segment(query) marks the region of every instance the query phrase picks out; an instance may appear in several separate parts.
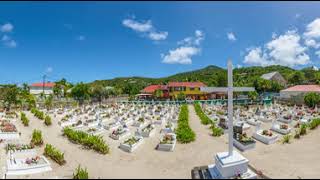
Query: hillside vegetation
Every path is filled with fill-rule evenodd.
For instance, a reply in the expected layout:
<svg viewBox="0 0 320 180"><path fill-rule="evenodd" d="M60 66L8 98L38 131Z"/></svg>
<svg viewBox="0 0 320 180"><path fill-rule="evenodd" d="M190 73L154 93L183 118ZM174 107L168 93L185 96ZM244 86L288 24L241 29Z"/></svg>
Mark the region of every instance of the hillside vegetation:
<svg viewBox="0 0 320 180"><path fill-rule="evenodd" d="M95 81L89 84L94 85L101 84L105 86L113 86L117 89L120 89L122 93L131 95L136 94L145 87L152 84L165 84L171 81L200 81L210 86L222 87L227 85L227 70L216 66L211 65L202 69L186 72L176 74L171 76L160 78L132 77L115 78L108 80L101 80ZM307 68L299 70L296 70L288 67L277 65L265 67L258 67L258 66L238 68L234 69L234 86L254 86L259 91L274 91L276 92L284 88L274 82L270 82L262 80L260 76L266 73L277 71L287 80L289 85L302 84L314 84L320 82L320 72L316 71L311 68Z"/></svg>

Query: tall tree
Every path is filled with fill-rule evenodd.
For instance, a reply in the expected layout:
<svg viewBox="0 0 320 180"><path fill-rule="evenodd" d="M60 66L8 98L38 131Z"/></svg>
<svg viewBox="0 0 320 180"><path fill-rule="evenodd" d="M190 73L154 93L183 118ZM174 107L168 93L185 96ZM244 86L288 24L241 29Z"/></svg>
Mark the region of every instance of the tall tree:
<svg viewBox="0 0 320 180"><path fill-rule="evenodd" d="M2 96L3 97L1 97L4 103L5 107L8 111L10 110L12 105L16 105L19 101L18 97L19 93L19 90L16 85L8 85L2 88L1 89L2 93L1 91Z"/></svg>
<svg viewBox="0 0 320 180"><path fill-rule="evenodd" d="M103 99L107 97L108 95L108 93L106 89L103 85L99 84L98 85L94 85L92 88L91 93L91 97L98 101L100 104L103 100Z"/></svg>
<svg viewBox="0 0 320 180"><path fill-rule="evenodd" d="M90 89L89 85L85 84L82 82L77 84L72 88L71 93L72 97L79 102L79 105L83 105L84 101L90 98Z"/></svg>
<svg viewBox="0 0 320 180"><path fill-rule="evenodd" d="M303 84L306 78L305 77L304 73L300 72L301 71L297 71L295 72L291 75L289 79L289 83L294 85Z"/></svg>

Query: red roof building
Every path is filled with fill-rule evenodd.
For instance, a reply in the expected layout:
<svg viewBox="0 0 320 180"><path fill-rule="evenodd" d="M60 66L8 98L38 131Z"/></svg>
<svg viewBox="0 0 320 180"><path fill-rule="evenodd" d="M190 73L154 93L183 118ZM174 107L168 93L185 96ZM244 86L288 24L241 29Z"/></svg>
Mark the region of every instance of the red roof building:
<svg viewBox="0 0 320 180"><path fill-rule="evenodd" d="M304 97L307 93L312 92L319 93L320 95L320 86L318 85L297 85L280 91L280 99L287 100L289 100L296 104L300 104L304 103Z"/></svg>
<svg viewBox="0 0 320 180"><path fill-rule="evenodd" d="M150 93L151 94L155 92L155 91L159 89L162 90L167 90L167 86L165 85L151 85L146 87L140 92L146 93Z"/></svg>
<svg viewBox="0 0 320 180"><path fill-rule="evenodd" d="M37 95L39 95L43 93L44 95L48 95L53 94L53 89L55 85L55 83L33 83L32 85L31 83L30 90L30 94Z"/></svg>
<svg viewBox="0 0 320 180"><path fill-rule="evenodd" d="M318 85L298 85L282 90L282 92L320 92L320 86Z"/></svg>
<svg viewBox="0 0 320 180"><path fill-rule="evenodd" d="M31 84L31 87L43 87L43 86L47 88L53 88L55 85L55 83L43 83L45 84L41 83L35 83Z"/></svg>

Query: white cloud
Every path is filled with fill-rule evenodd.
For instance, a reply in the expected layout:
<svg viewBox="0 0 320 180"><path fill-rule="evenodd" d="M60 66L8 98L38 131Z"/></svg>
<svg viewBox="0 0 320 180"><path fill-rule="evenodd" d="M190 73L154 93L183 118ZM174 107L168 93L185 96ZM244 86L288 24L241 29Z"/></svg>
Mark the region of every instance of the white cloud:
<svg viewBox="0 0 320 180"><path fill-rule="evenodd" d="M185 38L177 43L177 44L181 46L173 50L169 50L169 53L166 55L161 54L162 59L163 59L162 63L173 64L192 64L192 57L201 53L201 48L199 47L201 43L204 39L204 33L200 30L196 30L194 36L195 37L189 37Z"/></svg>
<svg viewBox="0 0 320 180"><path fill-rule="evenodd" d="M320 47L320 43L318 43L313 39L306 39L305 41L305 45L309 47L316 48L316 49Z"/></svg>
<svg viewBox="0 0 320 180"><path fill-rule="evenodd" d="M140 22L136 21L133 19L126 19L124 20L123 20L122 24L127 27L132 29L133 30L140 32L147 32L151 30L153 28L152 24L153 23L149 20L145 22Z"/></svg>
<svg viewBox="0 0 320 180"><path fill-rule="evenodd" d="M179 47L173 50L170 50L168 55L162 55L163 61L162 61L163 63L172 64L191 64L192 62L192 56L196 55L200 53L200 49L195 47L191 47L184 46L180 47Z"/></svg>
<svg viewBox="0 0 320 180"><path fill-rule="evenodd" d="M158 41L161 40L165 40L167 38L168 34L168 32L150 32L149 34L149 38L152 40Z"/></svg>
<svg viewBox="0 0 320 180"><path fill-rule="evenodd" d="M320 47L320 41L319 43L320 35L320 18L317 18L306 26L306 30L303 35L305 36L303 36L305 39L305 45L309 47L311 47L317 49Z"/></svg>
<svg viewBox="0 0 320 180"><path fill-rule="evenodd" d="M301 17L301 14L297 13L296 15L295 13L295 18L297 19Z"/></svg>
<svg viewBox="0 0 320 180"><path fill-rule="evenodd" d="M16 41L11 38L11 37L7 35L3 35L1 39L1 40L4 46L5 45L7 47L11 48L15 48L17 45Z"/></svg>
<svg viewBox="0 0 320 180"><path fill-rule="evenodd" d="M10 40L8 41L7 41L3 44L6 46L10 48L14 48L18 45L17 44L15 40Z"/></svg>
<svg viewBox="0 0 320 180"><path fill-rule="evenodd" d="M81 35L76 38L78 41L83 41L87 38L85 36Z"/></svg>
<svg viewBox="0 0 320 180"><path fill-rule="evenodd" d="M262 52L261 47L256 47L258 48L253 48L249 50L248 51L247 49L248 53L245 57L244 59L244 63L252 65L266 66L270 65L270 62L268 62L267 58L265 53Z"/></svg>
<svg viewBox="0 0 320 180"><path fill-rule="evenodd" d="M145 21L137 21L133 18L135 18L133 15L132 19L126 19L122 21L122 23L124 26L129 28L139 33L143 33L144 35L145 36L154 41L157 41L164 40L167 38L168 34L168 32L164 31L162 32L158 32L154 26L153 27L152 22L151 20Z"/></svg>
<svg viewBox="0 0 320 180"><path fill-rule="evenodd" d="M269 42L264 45L264 50L260 47L248 50L248 54L245 56L244 63L252 65L259 65L263 66L274 65L281 65L293 67L299 65L305 65L310 63L310 57L306 53L307 47L301 46L300 41L301 37L297 33L296 31L288 31L283 35L275 37Z"/></svg>
<svg viewBox="0 0 320 180"><path fill-rule="evenodd" d="M195 33L195 37L196 35L195 42L194 40L195 45L200 45L201 41L204 40L204 33L200 30L196 30Z"/></svg>
<svg viewBox="0 0 320 180"><path fill-rule="evenodd" d="M10 23L5 23L7 24L2 25L0 29L2 33L3 32L11 32L13 30L14 26Z"/></svg>
<svg viewBox="0 0 320 180"><path fill-rule="evenodd" d="M46 70L46 73L52 73L53 72L53 68L52 67L48 67Z"/></svg>
<svg viewBox="0 0 320 180"><path fill-rule="evenodd" d="M231 33L227 33L227 38L231 41L236 41L237 40L234 34L235 33L229 32Z"/></svg>
<svg viewBox="0 0 320 180"><path fill-rule="evenodd" d="M308 24L306 28L306 33L305 31L304 35L307 39L314 38L319 38L320 36L320 18L318 18L316 19L309 24Z"/></svg>
<svg viewBox="0 0 320 180"><path fill-rule="evenodd" d="M270 51L269 54L270 58L277 64L289 66L294 67L292 66L301 65L305 65L310 63L310 57L305 53L307 49L307 48L301 45L300 42L300 35L298 35L296 31L288 31L283 35L282 35L266 44L267 49Z"/></svg>
<svg viewBox="0 0 320 180"><path fill-rule="evenodd" d="M238 69L243 67L243 66L239 64L238 63L236 67L238 68Z"/></svg>
<svg viewBox="0 0 320 180"><path fill-rule="evenodd" d="M11 38L7 35L3 35L2 39L0 40L5 41L9 41Z"/></svg>
<svg viewBox="0 0 320 180"><path fill-rule="evenodd" d="M204 39L204 33L200 30L196 30L195 32L195 36L193 37L187 37L180 41L179 40L177 44L179 45L188 46L199 46Z"/></svg>

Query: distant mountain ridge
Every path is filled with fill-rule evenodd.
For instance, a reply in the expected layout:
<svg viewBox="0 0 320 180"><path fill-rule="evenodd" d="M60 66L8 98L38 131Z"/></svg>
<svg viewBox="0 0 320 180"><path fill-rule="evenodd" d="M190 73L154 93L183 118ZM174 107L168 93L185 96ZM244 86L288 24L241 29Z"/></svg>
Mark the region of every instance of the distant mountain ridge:
<svg viewBox="0 0 320 180"><path fill-rule="evenodd" d="M93 85L100 84L104 86L113 86L121 89L125 92L130 94L134 94L138 92L145 87L149 85L156 84L166 84L171 81L189 82L194 81L199 81L204 83L210 86L222 87L227 85L227 70L217 66L211 65L200 69L179 73L165 77L157 78L141 77L137 76L127 77L121 77L105 80L97 80L89 84ZM244 67L234 69L234 82L235 86L253 86L253 82L264 74L276 71L280 73L287 81L297 72L301 72L309 82L315 82L316 73L320 73L312 68L307 68L300 70L296 70L289 67L277 65L271 65L273 66L262 67L258 66Z"/></svg>

